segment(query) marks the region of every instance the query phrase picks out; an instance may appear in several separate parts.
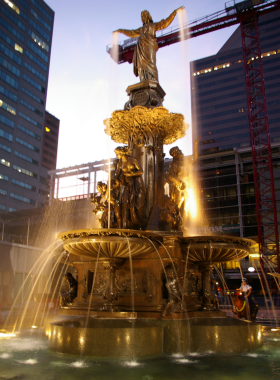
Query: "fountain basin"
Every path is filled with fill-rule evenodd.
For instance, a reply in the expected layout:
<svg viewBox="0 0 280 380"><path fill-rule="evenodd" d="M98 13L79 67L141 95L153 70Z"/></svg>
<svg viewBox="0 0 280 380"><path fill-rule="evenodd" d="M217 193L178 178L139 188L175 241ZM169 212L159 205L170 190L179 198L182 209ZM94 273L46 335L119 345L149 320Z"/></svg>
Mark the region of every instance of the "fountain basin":
<svg viewBox="0 0 280 380"><path fill-rule="evenodd" d="M160 236L155 234L136 230L114 229L82 229L63 232L58 234L58 238L63 240L63 248L72 254L93 258L99 257L99 259L124 258L132 257L141 254L148 254L154 252L158 246L158 242L154 241L153 244L147 239L160 239Z"/></svg>

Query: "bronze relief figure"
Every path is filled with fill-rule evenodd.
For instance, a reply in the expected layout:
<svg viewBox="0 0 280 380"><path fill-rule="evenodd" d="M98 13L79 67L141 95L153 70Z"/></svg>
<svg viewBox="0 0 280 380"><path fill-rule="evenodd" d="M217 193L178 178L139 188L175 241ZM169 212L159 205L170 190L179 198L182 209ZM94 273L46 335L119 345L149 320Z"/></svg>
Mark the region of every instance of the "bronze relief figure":
<svg viewBox="0 0 280 380"><path fill-rule="evenodd" d="M171 13L167 18L162 20L158 22L154 22L149 12L145 10L141 12L141 18L144 26L134 30L118 29L117 32L124 34L129 37L133 38L138 37L137 45L134 52L133 61L133 68L135 76L139 76L141 82L149 80L158 82L158 71L156 65L156 53L158 49L158 45L156 39L156 31L162 30L166 28L171 24L175 17L177 13L180 9L184 9L184 7L180 7Z"/></svg>

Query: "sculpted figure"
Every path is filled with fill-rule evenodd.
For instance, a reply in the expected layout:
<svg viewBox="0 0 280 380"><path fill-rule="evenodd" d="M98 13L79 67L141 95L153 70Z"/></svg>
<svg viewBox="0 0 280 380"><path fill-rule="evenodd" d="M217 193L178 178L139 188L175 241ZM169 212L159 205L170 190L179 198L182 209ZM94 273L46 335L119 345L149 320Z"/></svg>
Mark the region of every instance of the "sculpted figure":
<svg viewBox="0 0 280 380"><path fill-rule="evenodd" d="M156 53L158 49L158 45L156 39L156 31L158 31L167 28L171 24L175 17L179 9L184 9L184 7L181 7L176 10L172 12L170 16L164 19L159 22L154 22L150 14L147 10L141 12L141 18L144 26L138 28L134 30L118 29L117 32L124 34L129 37L133 38L138 37L137 45L134 52L133 61L133 68L135 76L140 76L140 82L150 80L158 82L158 73L156 65Z"/></svg>
<svg viewBox="0 0 280 380"><path fill-rule="evenodd" d="M200 139L200 135L194 145L194 154L191 156L184 157L183 153L178 147L174 147L170 149L170 154L173 158L168 171L166 175L166 181L170 186L169 196L165 195L164 198L164 207L161 211L160 215L161 219L172 225L172 229L177 230L181 230L183 225L183 220L185 203L187 198L187 190L189 173L193 162L197 159L198 155L198 149L197 145Z"/></svg>
<svg viewBox="0 0 280 380"><path fill-rule="evenodd" d="M119 199L121 206L121 224L122 228L134 228L139 229L144 227L146 218L145 212L146 196L146 191L142 177L143 171L137 159L131 156L130 155L130 151L126 145L115 149L118 160L116 167L115 179L119 181L120 185L120 190Z"/></svg>
<svg viewBox="0 0 280 380"><path fill-rule="evenodd" d="M78 285L77 281L70 272L67 272L64 276L64 281L68 288L68 290L64 292L60 292L60 305L63 306L67 306L68 304L73 302L74 298L78 297L77 296L77 289Z"/></svg>
<svg viewBox="0 0 280 380"><path fill-rule="evenodd" d="M182 303L182 296L179 283L180 278L177 277L174 269L172 265L170 265L165 267L166 275L166 283L165 285L168 291L168 301L166 306L162 314L164 316L165 316L174 312L181 309Z"/></svg>

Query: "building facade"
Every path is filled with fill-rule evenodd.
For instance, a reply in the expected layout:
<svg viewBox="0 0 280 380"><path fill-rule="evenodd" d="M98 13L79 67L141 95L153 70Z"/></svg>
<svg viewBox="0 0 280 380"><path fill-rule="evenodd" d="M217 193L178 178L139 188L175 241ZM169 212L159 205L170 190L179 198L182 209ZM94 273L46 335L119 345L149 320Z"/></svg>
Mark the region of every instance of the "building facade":
<svg viewBox="0 0 280 380"><path fill-rule="evenodd" d="M1 49L0 66L0 197L0 209L6 212L25 209L31 207L39 207L45 203L47 188L47 180L48 166L42 165L44 152L45 112L51 51L54 16L53 10L42 0L0 0L0 45Z"/></svg>
<svg viewBox="0 0 280 380"><path fill-rule="evenodd" d="M199 145L199 154L206 154L223 151L235 148L240 149L250 147L250 137L246 89L240 28L237 29L216 55L201 59L191 63L192 103L192 120L193 128L201 138ZM259 18L258 22L264 74L266 95L271 138L271 143L276 143L280 141L280 75L279 71L280 59L280 11L275 11Z"/></svg>
<svg viewBox="0 0 280 380"><path fill-rule="evenodd" d="M45 112L44 130L43 141L42 154L41 161L41 165L49 170L56 170L57 157L58 143L59 132L60 120L53 115L46 111Z"/></svg>

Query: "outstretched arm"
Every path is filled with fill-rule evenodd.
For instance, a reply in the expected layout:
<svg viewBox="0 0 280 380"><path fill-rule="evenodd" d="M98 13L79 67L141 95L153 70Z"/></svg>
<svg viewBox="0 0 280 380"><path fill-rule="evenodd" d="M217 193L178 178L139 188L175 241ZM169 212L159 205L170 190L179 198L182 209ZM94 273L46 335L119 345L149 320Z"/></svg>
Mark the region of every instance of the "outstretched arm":
<svg viewBox="0 0 280 380"><path fill-rule="evenodd" d="M167 18L162 20L159 22L155 23L156 25L156 31L161 30L166 28L171 24L175 17L178 11L178 10L183 9L185 8L183 6L173 11Z"/></svg>
<svg viewBox="0 0 280 380"><path fill-rule="evenodd" d="M137 28L139 29L133 30L119 29L114 32L116 32L121 33L131 38L138 37L139 37L140 33L140 29L142 28Z"/></svg>

